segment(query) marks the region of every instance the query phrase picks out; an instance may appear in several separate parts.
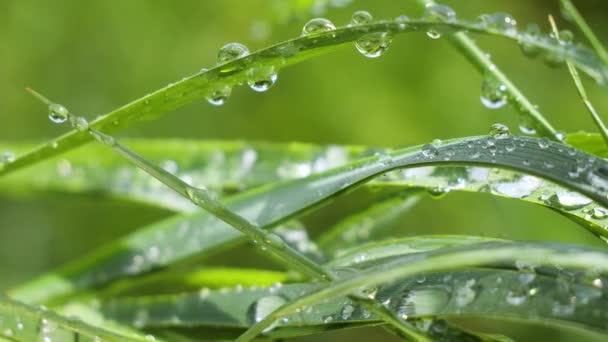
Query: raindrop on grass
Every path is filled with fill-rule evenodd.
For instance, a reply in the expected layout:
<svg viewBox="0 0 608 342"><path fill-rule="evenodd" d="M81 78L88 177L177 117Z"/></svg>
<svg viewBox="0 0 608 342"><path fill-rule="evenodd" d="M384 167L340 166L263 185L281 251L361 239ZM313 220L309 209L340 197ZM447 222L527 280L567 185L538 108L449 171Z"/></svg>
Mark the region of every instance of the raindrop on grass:
<svg viewBox="0 0 608 342"><path fill-rule="evenodd" d="M333 23L329 20L324 18L314 18L309 21L304 25L301 36L306 36L335 30L336 28Z"/></svg>
<svg viewBox="0 0 608 342"><path fill-rule="evenodd" d="M528 116L526 115L520 115L519 118L519 123L518 127L521 133L525 134L526 135L536 135L537 131L536 130L534 121Z"/></svg>
<svg viewBox="0 0 608 342"><path fill-rule="evenodd" d="M220 106L222 105L227 101L231 94L232 88L227 85L223 87L215 90L210 93L206 98L209 103L216 106Z"/></svg>
<svg viewBox="0 0 608 342"><path fill-rule="evenodd" d="M503 124L499 123L496 123L491 126L489 133L490 136L495 139L504 139L510 137L511 135L509 127Z"/></svg>
<svg viewBox="0 0 608 342"><path fill-rule="evenodd" d="M573 210L581 208L591 203L592 201L591 199L576 192L562 191L549 197L546 201L547 203L559 208L567 210Z"/></svg>
<svg viewBox="0 0 608 342"><path fill-rule="evenodd" d="M365 57L374 58L380 57L382 55L387 51L392 41L392 37L389 33L385 32L378 32L374 33L368 34L358 39L355 44L356 49Z"/></svg>
<svg viewBox="0 0 608 342"><path fill-rule="evenodd" d="M250 53L248 49L245 45L238 43L228 43L221 48L218 52L217 59L219 64L223 64L242 57L246 56Z"/></svg>
<svg viewBox="0 0 608 342"><path fill-rule="evenodd" d="M546 137L544 137L538 140L538 145L541 149L545 149L549 147L550 143L550 140Z"/></svg>
<svg viewBox="0 0 608 342"><path fill-rule="evenodd" d="M433 158L437 157L439 153L438 149L434 146L430 144L426 144L422 147L421 151L422 155L426 158Z"/></svg>
<svg viewBox="0 0 608 342"><path fill-rule="evenodd" d="M248 77L247 85L253 90L257 92L264 92L266 91L275 84L278 78L278 75L274 66L261 66L250 69L247 73Z"/></svg>
<svg viewBox="0 0 608 342"><path fill-rule="evenodd" d="M510 15L506 13L497 13L493 14L487 14L481 15L477 20L488 29L502 32L509 35L513 35L517 33L517 28L516 30L517 23L515 19Z"/></svg>
<svg viewBox="0 0 608 342"><path fill-rule="evenodd" d="M456 15L455 11L448 6L439 4L435 4L427 7L423 15L423 19L431 21L446 22L451 22L456 19ZM435 29L429 29L426 35L433 39L437 39L441 37L441 32Z"/></svg>
<svg viewBox="0 0 608 342"><path fill-rule="evenodd" d="M1 153L0 154L0 165L4 164L11 163L15 160L15 153L11 151L5 151Z"/></svg>
<svg viewBox="0 0 608 342"><path fill-rule="evenodd" d="M481 93L480 98L481 102L486 108L491 109L498 109L504 107L507 103L508 98L506 93L507 87L493 78L486 78L483 82L481 88Z"/></svg>
<svg viewBox="0 0 608 342"><path fill-rule="evenodd" d="M542 51L539 47L530 42L538 40L541 33L539 26L536 24L529 24L523 34L519 36L518 42L521 50L524 55L531 58L537 57Z"/></svg>
<svg viewBox="0 0 608 342"><path fill-rule="evenodd" d="M591 212L594 219L603 219L607 217L608 215L608 210L602 207L594 207Z"/></svg>
<svg viewBox="0 0 608 342"><path fill-rule="evenodd" d="M357 11L353 13L351 20L351 24L354 25L359 25L366 24L372 21L373 21L373 16L367 11Z"/></svg>
<svg viewBox="0 0 608 342"><path fill-rule="evenodd" d="M286 300L280 296L273 295L260 298L252 304L248 310L247 315L250 322L254 324L259 322L269 315L277 309L286 304ZM266 332L272 330L276 324L276 322L263 331Z"/></svg>
<svg viewBox="0 0 608 342"><path fill-rule="evenodd" d="M52 122L57 123L63 123L68 119L69 115L69 112L63 105L53 103L49 105L49 118Z"/></svg>
<svg viewBox="0 0 608 342"><path fill-rule="evenodd" d="M86 118L78 116L78 117L73 116L70 120L71 124L75 128L79 131L83 132L89 129L89 124Z"/></svg>

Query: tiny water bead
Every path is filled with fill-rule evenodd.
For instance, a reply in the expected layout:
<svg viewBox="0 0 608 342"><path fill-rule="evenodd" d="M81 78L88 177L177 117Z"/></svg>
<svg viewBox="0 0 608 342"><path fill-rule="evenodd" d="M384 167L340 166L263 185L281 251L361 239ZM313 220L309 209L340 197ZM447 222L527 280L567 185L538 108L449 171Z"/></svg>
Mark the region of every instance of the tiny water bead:
<svg viewBox="0 0 608 342"><path fill-rule="evenodd" d="M426 158L433 158L437 157L439 153L438 149L434 146L430 144L426 144L422 147L421 151L422 155Z"/></svg>
<svg viewBox="0 0 608 342"><path fill-rule="evenodd" d="M482 104L489 109L498 109L503 107L507 104L508 100L507 91L507 87L494 78L487 77L482 83L480 99Z"/></svg>
<svg viewBox="0 0 608 342"><path fill-rule="evenodd" d="M227 85L218 89L214 90L207 95L206 98L209 103L215 106L220 106L224 104L228 99L231 95L232 89L230 86Z"/></svg>
<svg viewBox="0 0 608 342"><path fill-rule="evenodd" d="M355 44L356 49L364 56L370 58L375 58L379 57L385 53L388 49L392 41L392 36L387 32L378 32L374 33L368 34L358 39Z"/></svg>
<svg viewBox="0 0 608 342"><path fill-rule="evenodd" d="M69 112L63 105L53 103L49 105L49 118L52 122L57 123L63 123L68 119L69 115Z"/></svg>
<svg viewBox="0 0 608 342"><path fill-rule="evenodd" d="M217 59L219 64L223 64L231 61L248 55L250 50L244 45L239 43L228 43L221 48L218 52Z"/></svg>
<svg viewBox="0 0 608 342"><path fill-rule="evenodd" d="M304 25L301 36L305 36L327 32L332 31L336 29L335 25L329 20L324 18L313 18Z"/></svg>
<svg viewBox="0 0 608 342"><path fill-rule="evenodd" d="M247 72L248 79L247 83L249 87L253 90L257 92L264 92L266 91L275 84L278 78L278 75L274 66L261 66L252 68Z"/></svg>
<svg viewBox="0 0 608 342"><path fill-rule="evenodd" d="M515 35L517 32L517 23L515 19L510 15L506 13L496 13L494 14L486 14L482 15L478 18L478 22L480 22L486 29L498 31L510 35Z"/></svg>
<svg viewBox="0 0 608 342"><path fill-rule="evenodd" d="M351 20L351 25L359 25L366 24L372 21L373 17L369 12L365 11L357 11L353 13Z"/></svg>
<svg viewBox="0 0 608 342"><path fill-rule="evenodd" d="M499 123L496 123L491 126L489 133L490 136L495 139L502 139L509 138L511 135L509 127L503 124Z"/></svg>

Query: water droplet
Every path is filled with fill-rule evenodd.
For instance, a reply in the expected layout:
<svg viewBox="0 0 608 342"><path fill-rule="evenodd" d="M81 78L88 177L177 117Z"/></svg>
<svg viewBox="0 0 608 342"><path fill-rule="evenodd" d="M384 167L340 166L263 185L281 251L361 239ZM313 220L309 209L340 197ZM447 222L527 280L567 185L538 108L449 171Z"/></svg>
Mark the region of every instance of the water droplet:
<svg viewBox="0 0 608 342"><path fill-rule="evenodd" d="M541 149L545 149L549 147L550 143L550 140L546 137L544 137L538 140L538 145Z"/></svg>
<svg viewBox="0 0 608 342"><path fill-rule="evenodd" d="M257 323L261 321L273 312L285 304L286 304L286 300L283 297L275 295L260 298L252 304L248 310L248 318L251 323ZM266 332L272 330L276 324L276 322L263 331Z"/></svg>
<svg viewBox="0 0 608 342"><path fill-rule="evenodd" d="M86 118L78 116L72 116L70 119L71 125L79 131L83 132L89 129L89 124Z"/></svg>
<svg viewBox="0 0 608 342"><path fill-rule="evenodd" d="M357 11L353 13L351 20L351 24L354 25L359 25L366 24L372 21L373 21L373 17L369 12L365 11Z"/></svg>
<svg viewBox="0 0 608 342"><path fill-rule="evenodd" d="M520 115L519 118L519 124L518 129L519 127L520 132L526 135L536 135L537 131L536 132L535 124L532 120L528 115Z"/></svg>
<svg viewBox="0 0 608 342"><path fill-rule="evenodd" d="M574 35L571 31L567 30L563 30L559 32L560 45L571 45L574 39Z"/></svg>
<svg viewBox="0 0 608 342"><path fill-rule="evenodd" d="M336 27L334 25L330 20L323 18L313 18L304 25L301 36L306 36L335 30Z"/></svg>
<svg viewBox="0 0 608 342"><path fill-rule="evenodd" d="M566 210L572 210L581 208L587 205L593 201L587 197L575 192L564 191L560 191L549 197L545 202L556 207L565 209Z"/></svg>
<svg viewBox="0 0 608 342"><path fill-rule="evenodd" d="M596 207L592 209L591 214L592 212L592 217L596 219L603 219L607 217L608 215L608 210L602 207Z"/></svg>
<svg viewBox="0 0 608 342"><path fill-rule="evenodd" d="M476 282L475 279L470 279L472 280L467 281L463 287L456 289L455 294L455 301L457 306L465 306L473 302L476 297L476 291L472 288Z"/></svg>
<svg viewBox="0 0 608 342"><path fill-rule="evenodd" d="M507 87L494 78L493 77L489 77L484 79L481 88L481 94L480 99L482 103L486 108L491 109L498 109L503 107L507 104L508 100L507 93Z"/></svg>
<svg viewBox="0 0 608 342"><path fill-rule="evenodd" d="M57 123L63 123L68 119L69 115L69 112L63 105L53 103L49 105L49 118L52 122Z"/></svg>
<svg viewBox="0 0 608 342"><path fill-rule="evenodd" d="M247 83L249 87L253 90L257 92L266 92L269 88L275 84L278 78L278 75L274 66L261 66L250 69L247 73L248 79Z"/></svg>
<svg viewBox="0 0 608 342"><path fill-rule="evenodd" d="M346 304L342 309L341 312L341 316L343 320L347 320L351 318L352 315L355 310L355 308L354 306L350 304Z"/></svg>
<svg viewBox="0 0 608 342"><path fill-rule="evenodd" d="M219 64L223 64L242 57L246 56L250 53L248 49L245 45L238 43L228 43L221 48L218 52L217 59Z"/></svg>
<svg viewBox="0 0 608 342"><path fill-rule="evenodd" d="M15 160L16 156L14 155L16 154L11 151L5 151L0 154L0 165L4 164L11 163Z"/></svg>
<svg viewBox="0 0 608 342"><path fill-rule="evenodd" d="M423 16L423 19L431 21L446 22L453 22L456 18L456 14L449 6L437 4L434 4L427 7ZM429 29L427 32L427 36L433 39L437 39L441 37L441 32L436 29Z"/></svg>
<svg viewBox="0 0 608 342"><path fill-rule="evenodd" d="M209 103L216 106L220 106L222 105L227 101L231 94L232 88L227 85L219 89L217 89L211 92L206 98Z"/></svg>
<svg viewBox="0 0 608 342"><path fill-rule="evenodd" d="M500 123L496 123L491 126L489 133L490 136L495 139L502 139L509 138L511 135L509 128L505 125Z"/></svg>
<svg viewBox="0 0 608 342"><path fill-rule="evenodd" d="M437 157L439 153L439 150L434 146L430 144L426 144L422 147L421 151L422 155L426 158L430 158L429 159Z"/></svg>
<svg viewBox="0 0 608 342"><path fill-rule="evenodd" d="M518 32L516 28L517 24L516 20L510 15L505 13L497 13L493 14L487 14L481 15L478 19L479 22L488 29L491 30L499 31L508 35L514 35Z"/></svg>
<svg viewBox="0 0 608 342"><path fill-rule="evenodd" d="M524 291L516 290L514 291L509 291L507 294L506 300L508 304L516 306L522 304L526 301L527 297L527 293Z"/></svg>
<svg viewBox="0 0 608 342"><path fill-rule="evenodd" d="M603 288L603 280L599 278L597 278L592 281L592 285L597 288Z"/></svg>
<svg viewBox="0 0 608 342"><path fill-rule="evenodd" d="M537 41L541 33L539 26L536 24L529 24L523 34L519 36L518 42L521 50L524 55L531 58L537 57L543 50L533 43L531 42Z"/></svg>
<svg viewBox="0 0 608 342"><path fill-rule="evenodd" d="M329 323L333 321L334 319L335 318L331 315L326 315L322 317L323 324L324 323Z"/></svg>
<svg viewBox="0 0 608 342"><path fill-rule="evenodd" d="M374 58L380 57L382 55L387 51L392 41L392 37L389 33L385 32L377 32L368 34L358 39L355 44L356 49L365 57Z"/></svg>

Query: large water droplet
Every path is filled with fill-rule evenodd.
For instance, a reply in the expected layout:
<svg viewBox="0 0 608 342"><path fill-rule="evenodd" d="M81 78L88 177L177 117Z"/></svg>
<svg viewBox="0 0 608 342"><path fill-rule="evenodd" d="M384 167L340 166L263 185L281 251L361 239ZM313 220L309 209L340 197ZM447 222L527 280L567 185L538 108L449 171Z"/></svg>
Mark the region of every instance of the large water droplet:
<svg viewBox="0 0 608 342"><path fill-rule="evenodd" d="M481 15L478 19L479 22L488 29L502 32L509 35L513 35L517 33L516 27L517 23L515 19L510 15L505 13L496 13L494 14L487 14Z"/></svg>
<svg viewBox="0 0 608 342"><path fill-rule="evenodd" d="M502 108L508 102L507 91L507 87L494 78L486 78L483 82L481 88L481 92L480 99L482 104L487 108L491 109L495 109Z"/></svg>
<svg viewBox="0 0 608 342"><path fill-rule="evenodd" d="M527 115L523 115L523 114L519 116L519 123L518 127L521 133L525 134L526 135L536 135L537 132L535 126L536 126L534 121Z"/></svg>
<svg viewBox="0 0 608 342"><path fill-rule="evenodd" d="M274 66L261 66L250 69L247 73L248 79L247 83L249 87L253 90L257 92L264 92L268 90L271 86L275 84L278 78L278 75Z"/></svg>
<svg viewBox="0 0 608 342"><path fill-rule="evenodd" d="M69 112L63 105L53 103L49 105L49 118L52 122L57 123L63 123L68 119L69 115Z"/></svg>
<svg viewBox="0 0 608 342"><path fill-rule="evenodd" d="M587 197L576 192L560 191L553 195L548 198L546 202L556 207L565 209L566 210L572 210L581 208L587 205L593 201Z"/></svg>
<svg viewBox="0 0 608 342"><path fill-rule="evenodd" d="M83 132L89 129L89 124L85 117L78 116L73 116L70 118L70 122L74 128L75 128L79 131Z"/></svg>
<svg viewBox="0 0 608 342"><path fill-rule="evenodd" d="M334 24L330 20L323 18L313 18L304 25L301 36L306 36L335 30Z"/></svg>
<svg viewBox="0 0 608 342"><path fill-rule="evenodd" d="M365 57L374 58L380 57L382 55L387 51L392 41L392 37L389 33L385 32L378 32L374 33L368 34L358 39L355 44L356 49Z"/></svg>
<svg viewBox="0 0 608 342"><path fill-rule="evenodd" d="M211 104L216 106L220 106L224 104L228 99L230 97L232 89L230 86L227 85L223 87L210 92L208 96L206 96L207 101Z"/></svg>
<svg viewBox="0 0 608 342"><path fill-rule="evenodd" d="M283 297L275 295L260 298L252 304L248 310L248 318L251 323L258 323L266 317L277 309L286 304L286 301ZM264 331L270 330L275 326L273 324Z"/></svg>
<svg viewBox="0 0 608 342"><path fill-rule="evenodd" d="M369 12L365 11L357 11L353 13L351 21L351 25L360 25L370 23L373 19L373 17Z"/></svg>
<svg viewBox="0 0 608 342"><path fill-rule="evenodd" d="M550 140L546 137L544 137L538 140L538 145L541 149L545 149L549 147L550 143Z"/></svg>
<svg viewBox="0 0 608 342"><path fill-rule="evenodd" d="M511 135L509 128L509 127L503 124L499 123L496 123L491 126L489 133L490 136L495 139L504 139L510 137Z"/></svg>
<svg viewBox="0 0 608 342"><path fill-rule="evenodd" d="M533 41L537 41L541 33L539 26L536 24L529 24L526 29L524 33L519 37L518 42L521 50L524 55L531 58L537 57L542 51L538 46L532 43Z"/></svg>
<svg viewBox="0 0 608 342"><path fill-rule="evenodd" d="M438 4L434 4L427 7L423 15L423 19L431 21L446 22L453 22L456 18L456 13L449 6ZM433 39L437 39L441 37L441 32L436 29L429 29L426 35Z"/></svg>
<svg viewBox="0 0 608 342"><path fill-rule="evenodd" d="M221 48L218 52L217 59L219 64L223 64L232 61L232 60L246 56L249 54L249 50L245 45L238 43L228 43Z"/></svg>

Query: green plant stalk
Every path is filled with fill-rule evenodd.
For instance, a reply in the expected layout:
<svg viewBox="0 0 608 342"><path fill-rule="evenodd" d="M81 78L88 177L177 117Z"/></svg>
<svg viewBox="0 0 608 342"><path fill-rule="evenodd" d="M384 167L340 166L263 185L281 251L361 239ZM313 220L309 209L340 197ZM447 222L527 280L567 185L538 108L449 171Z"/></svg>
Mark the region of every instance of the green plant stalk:
<svg viewBox="0 0 608 342"><path fill-rule="evenodd" d="M194 187L183 181L169 172L153 164L112 137L87 126L86 131L103 144L110 147L131 163L169 187L176 192L192 201L196 205L202 208L247 236L257 246L266 253L270 252L286 265L316 279L327 282L338 279L335 275L327 271L320 265L301 254L283 241L280 237L261 228L226 207L207 189ZM414 327L398 318L389 310L375 301L373 297L367 298L352 295L350 298L360 303L394 327L403 334L415 341L431 341L425 335L418 333ZM47 105L53 104L50 100L33 90L28 88L29 92ZM68 120L72 123L76 121L77 117L68 113Z"/></svg>
<svg viewBox="0 0 608 342"><path fill-rule="evenodd" d="M604 46L595 34L591 28L583 17L578 10L570 0L560 0L564 12L571 17L574 22L589 41L592 46L595 50L598 55L604 63L608 65L608 52Z"/></svg>
<svg viewBox="0 0 608 342"><path fill-rule="evenodd" d="M481 73L485 75L490 75L506 87L506 92L511 101L518 104L513 107L522 115L529 116L533 121L538 135L547 137L556 141L560 141L557 137L557 132L543 115L498 67L492 61L488 54L477 46L477 45L465 32L459 32L445 36L450 43L456 47L477 69ZM417 3L424 7L435 4L435 0L418 0Z"/></svg>
<svg viewBox="0 0 608 342"><path fill-rule="evenodd" d="M469 250L458 249L446 251L437 251L426 254L424 258L414 261L407 258L400 258L383 265L378 270L365 271L349 278L343 278L335 282L330 286L322 288L280 308L266 317L241 335L243 342L252 336L256 336L277 320L293 313L300 308L349 293L363 286L375 286L418 274L430 272L446 271L466 267L476 267L494 263L512 262L516 261L592 270L596 272L608 272L608 254L596 251L590 251L575 253L565 253L561 250L555 248L523 243L519 245L512 243L492 243L488 244L480 244Z"/></svg>
<svg viewBox="0 0 608 342"><path fill-rule="evenodd" d="M377 32L387 32L393 34L426 31L432 28L443 30L466 31L496 36L518 41L522 37L495 30L490 30L465 21L449 22L438 22L418 19L404 23L396 21L378 21L367 24L339 28L333 31L293 39L253 53L203 72L185 78L127 104L91 122L92 128L104 132L111 132L128 126L132 123L155 118L188 104L201 99L216 87L228 85L232 86L247 81L247 69L256 65L271 65L280 69L351 44L366 34ZM17 157L14 161L0 167L0 175L6 174L80 146L91 141L92 137L84 132L73 130L68 133ZM608 67L599 61L589 60L589 54L585 54L585 58L578 58L575 51L565 51L554 44L541 40L527 39L526 43L545 51L556 53L566 59L570 59L583 71L599 81L605 82L608 77ZM541 116L530 102L521 98L521 92L514 91L512 87L508 87L509 92L516 102L524 104L523 115L530 115L533 121L539 121ZM486 68L492 64L480 49L473 49L472 41L465 40L462 45L471 52L478 64ZM497 74L502 81L508 81L504 75ZM505 85L513 85L509 81Z"/></svg>
<svg viewBox="0 0 608 342"><path fill-rule="evenodd" d="M576 88L581 99L587 110L590 114L593 120L597 126L606 144L608 144L608 129L591 102L588 98L587 94L581 79L576 68L570 61L566 60L567 67L570 74L574 82ZM549 14L549 21L556 39L559 41L560 39L559 31L553 17Z"/></svg>

